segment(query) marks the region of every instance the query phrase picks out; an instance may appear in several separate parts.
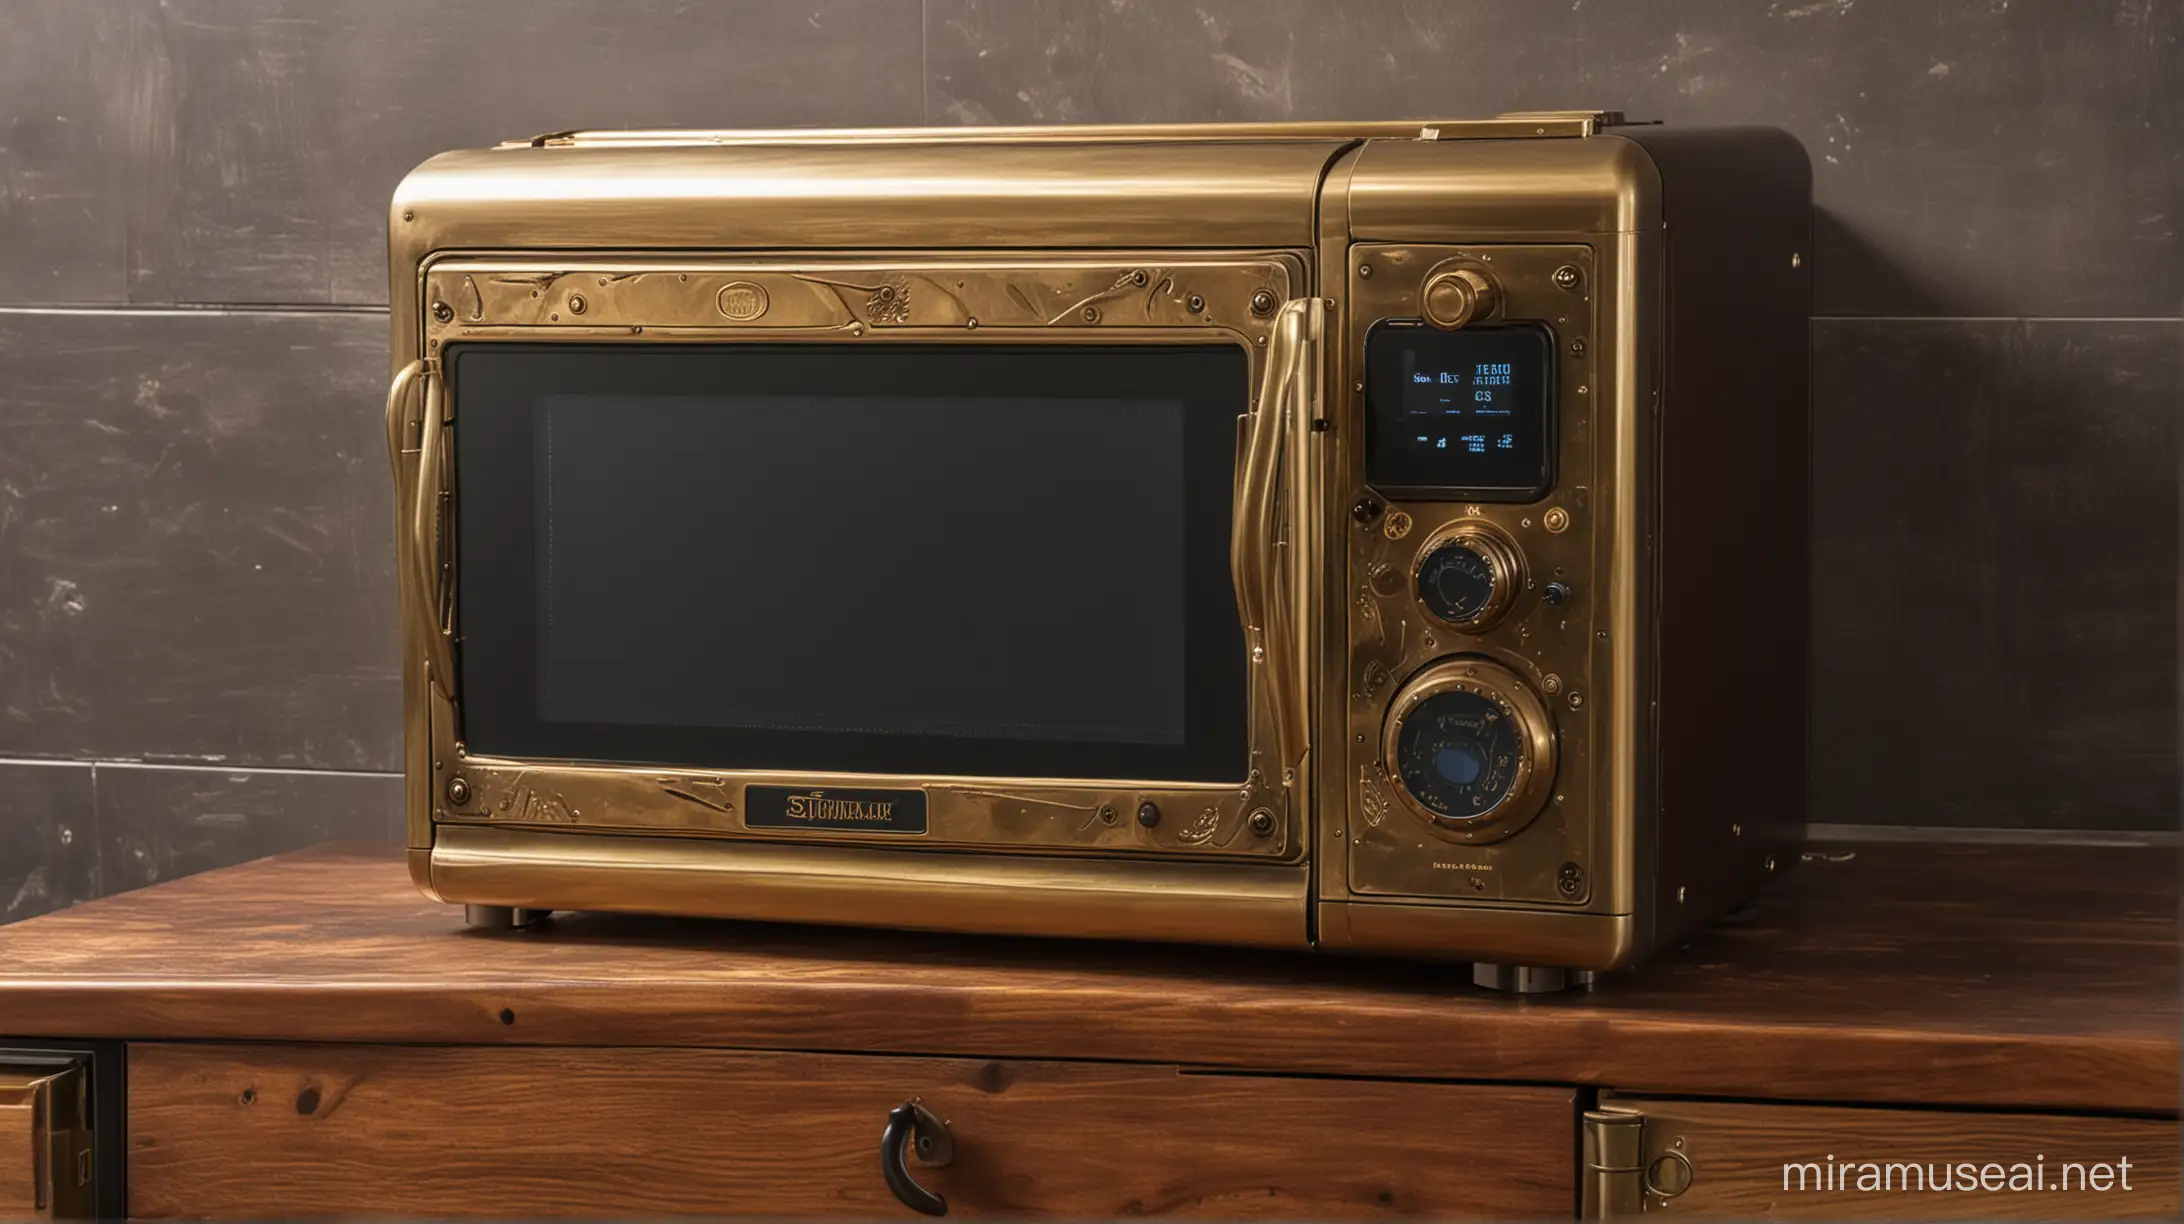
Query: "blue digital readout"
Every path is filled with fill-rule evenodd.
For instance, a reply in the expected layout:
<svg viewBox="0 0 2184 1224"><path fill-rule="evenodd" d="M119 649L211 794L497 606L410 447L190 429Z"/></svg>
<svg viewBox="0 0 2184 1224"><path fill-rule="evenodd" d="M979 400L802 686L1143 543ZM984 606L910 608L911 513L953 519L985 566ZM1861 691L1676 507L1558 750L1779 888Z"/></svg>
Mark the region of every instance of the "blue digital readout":
<svg viewBox="0 0 2184 1224"><path fill-rule="evenodd" d="M1367 460L1375 483L1394 488L1544 492L1549 478L1548 432L1551 341L1548 331L1534 325L1438 332L1420 328L1379 329L1368 343L1370 431Z"/></svg>

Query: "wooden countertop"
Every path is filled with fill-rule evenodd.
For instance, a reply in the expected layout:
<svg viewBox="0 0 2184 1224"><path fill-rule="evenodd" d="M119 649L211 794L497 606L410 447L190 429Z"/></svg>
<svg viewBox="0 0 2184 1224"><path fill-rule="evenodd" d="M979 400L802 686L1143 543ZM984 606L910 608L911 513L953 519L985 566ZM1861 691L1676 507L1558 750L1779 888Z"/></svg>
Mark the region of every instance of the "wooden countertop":
<svg viewBox="0 0 2184 1224"><path fill-rule="evenodd" d="M490 934L465 930L459 912L418 895L393 847L334 845L183 879L0 928L0 1036L720 1047L1143 1061L1299 1073L1589 1084L1629 1091L1820 1101L1912 1102L2178 1113L2180 1024L2177 851L2165 849L1888 844L1827 848L1771 887L1753 914L1586 992L1517 1000L1472 988L1466 966L1370 962L1324 955L940 936L602 915L563 915L533 931Z"/></svg>

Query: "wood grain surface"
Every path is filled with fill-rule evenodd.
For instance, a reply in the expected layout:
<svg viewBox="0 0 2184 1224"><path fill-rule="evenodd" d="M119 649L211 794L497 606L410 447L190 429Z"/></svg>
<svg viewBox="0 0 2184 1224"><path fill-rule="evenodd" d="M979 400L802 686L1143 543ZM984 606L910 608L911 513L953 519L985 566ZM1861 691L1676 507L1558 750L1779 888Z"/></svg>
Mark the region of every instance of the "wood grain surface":
<svg viewBox="0 0 2184 1224"><path fill-rule="evenodd" d="M42 1170L36 1149L40 1137L34 1101L26 1094L18 1098L9 1096L0 1086L0 1219L32 1219L40 1217L45 1204L40 1188Z"/></svg>
<svg viewBox="0 0 2184 1224"><path fill-rule="evenodd" d="M1672 1149L1690 1161L1690 1182L1681 1194L1649 1204L1648 1212L1724 1217L1826 1219L2177 1218L2179 1125L2172 1120L2030 1114L1984 1114L1931 1110L1889 1110L1617 1098L1607 1103L1645 1113L1645 1161L1650 1165ZM1673 1187L1676 1174L1665 1167L1656 1180Z"/></svg>
<svg viewBox="0 0 2184 1224"><path fill-rule="evenodd" d="M0 1034L123 1038L704 1046L1137 1061L1303 1073L1569 1083L1695 1095L2177 1112L2179 1009L2176 852L2133 848L1897 845L1860 846L1846 862L1808 861L1764 892L1754 913L1585 992L1519 1000L1474 989L1464 965L1380 963L1327 956L933 936L598 915L561 916L535 930L497 935L464 930L457 911L419 896L392 848L332 846L196 876L0 928Z"/></svg>
<svg viewBox="0 0 2184 1224"><path fill-rule="evenodd" d="M678 1214L908 1216L882 1182L879 1139L888 1110L915 1096L945 1121L956 1148L947 1168L912 1168L921 1184L948 1197L950 1214L1106 1218L1153 1214L1259 1218L1568 1216L1574 1201L1574 1093L1569 1089L1199 1074L1164 1066L639 1049L144 1045L130 1051L131 1217L565 1215L635 1217Z"/></svg>

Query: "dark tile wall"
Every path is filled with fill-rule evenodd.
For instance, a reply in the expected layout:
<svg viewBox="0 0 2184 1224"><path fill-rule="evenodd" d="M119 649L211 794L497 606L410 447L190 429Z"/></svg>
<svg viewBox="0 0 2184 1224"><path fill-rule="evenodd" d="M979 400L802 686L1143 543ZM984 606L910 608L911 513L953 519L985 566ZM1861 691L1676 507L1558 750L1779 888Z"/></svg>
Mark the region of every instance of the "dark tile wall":
<svg viewBox="0 0 2184 1224"><path fill-rule="evenodd" d="M1814 817L1832 823L2075 830L2168 830L2176 825L2176 418L2184 397L2184 147L2166 131L2184 103L2184 0L1571 0L1349 0L724 0L699 6L667 0L0 0L0 920L329 836L392 835L397 822L392 522L378 430L385 336L383 204L405 169L437 150L580 126L739 126L1456 116L1593 104L1673 123L1775 123L1804 139L1816 171Z"/></svg>

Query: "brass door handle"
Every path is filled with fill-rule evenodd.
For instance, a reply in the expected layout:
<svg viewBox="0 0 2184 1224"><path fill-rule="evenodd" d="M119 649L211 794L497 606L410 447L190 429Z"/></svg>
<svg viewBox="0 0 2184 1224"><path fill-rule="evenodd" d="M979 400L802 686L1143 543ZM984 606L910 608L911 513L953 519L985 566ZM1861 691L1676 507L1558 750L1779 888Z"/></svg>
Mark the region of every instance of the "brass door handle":
<svg viewBox="0 0 2184 1224"><path fill-rule="evenodd" d="M443 489L445 430L444 386L434 362L420 360L407 364L391 382L386 408L388 445L399 491L401 478L408 473L414 480L414 498L406 516L398 504L397 515L405 560L408 613L424 640L433 682L445 696L453 697L455 680L451 640L440 613L445 599L437 538ZM413 418L410 408L422 386L422 403ZM414 422L417 445L414 451L407 446Z"/></svg>
<svg viewBox="0 0 2184 1224"><path fill-rule="evenodd" d="M1322 397L1326 302L1309 296L1285 302L1275 318L1234 492L1231 550L1232 580L1252 660L1265 668L1280 765L1285 772L1300 763L1308 744L1304 617L1310 602L1310 564L1318 529L1311 497L1311 435Z"/></svg>
<svg viewBox="0 0 2184 1224"><path fill-rule="evenodd" d="M914 1153L920 1164L938 1168L951 1162L953 1153L952 1137L943 1121L914 1098L890 1111L881 1141L881 1170L890 1192L905 1205L923 1214L939 1217L948 1213L947 1200L941 1195L925 1188L916 1181L906 1162L906 1148Z"/></svg>

